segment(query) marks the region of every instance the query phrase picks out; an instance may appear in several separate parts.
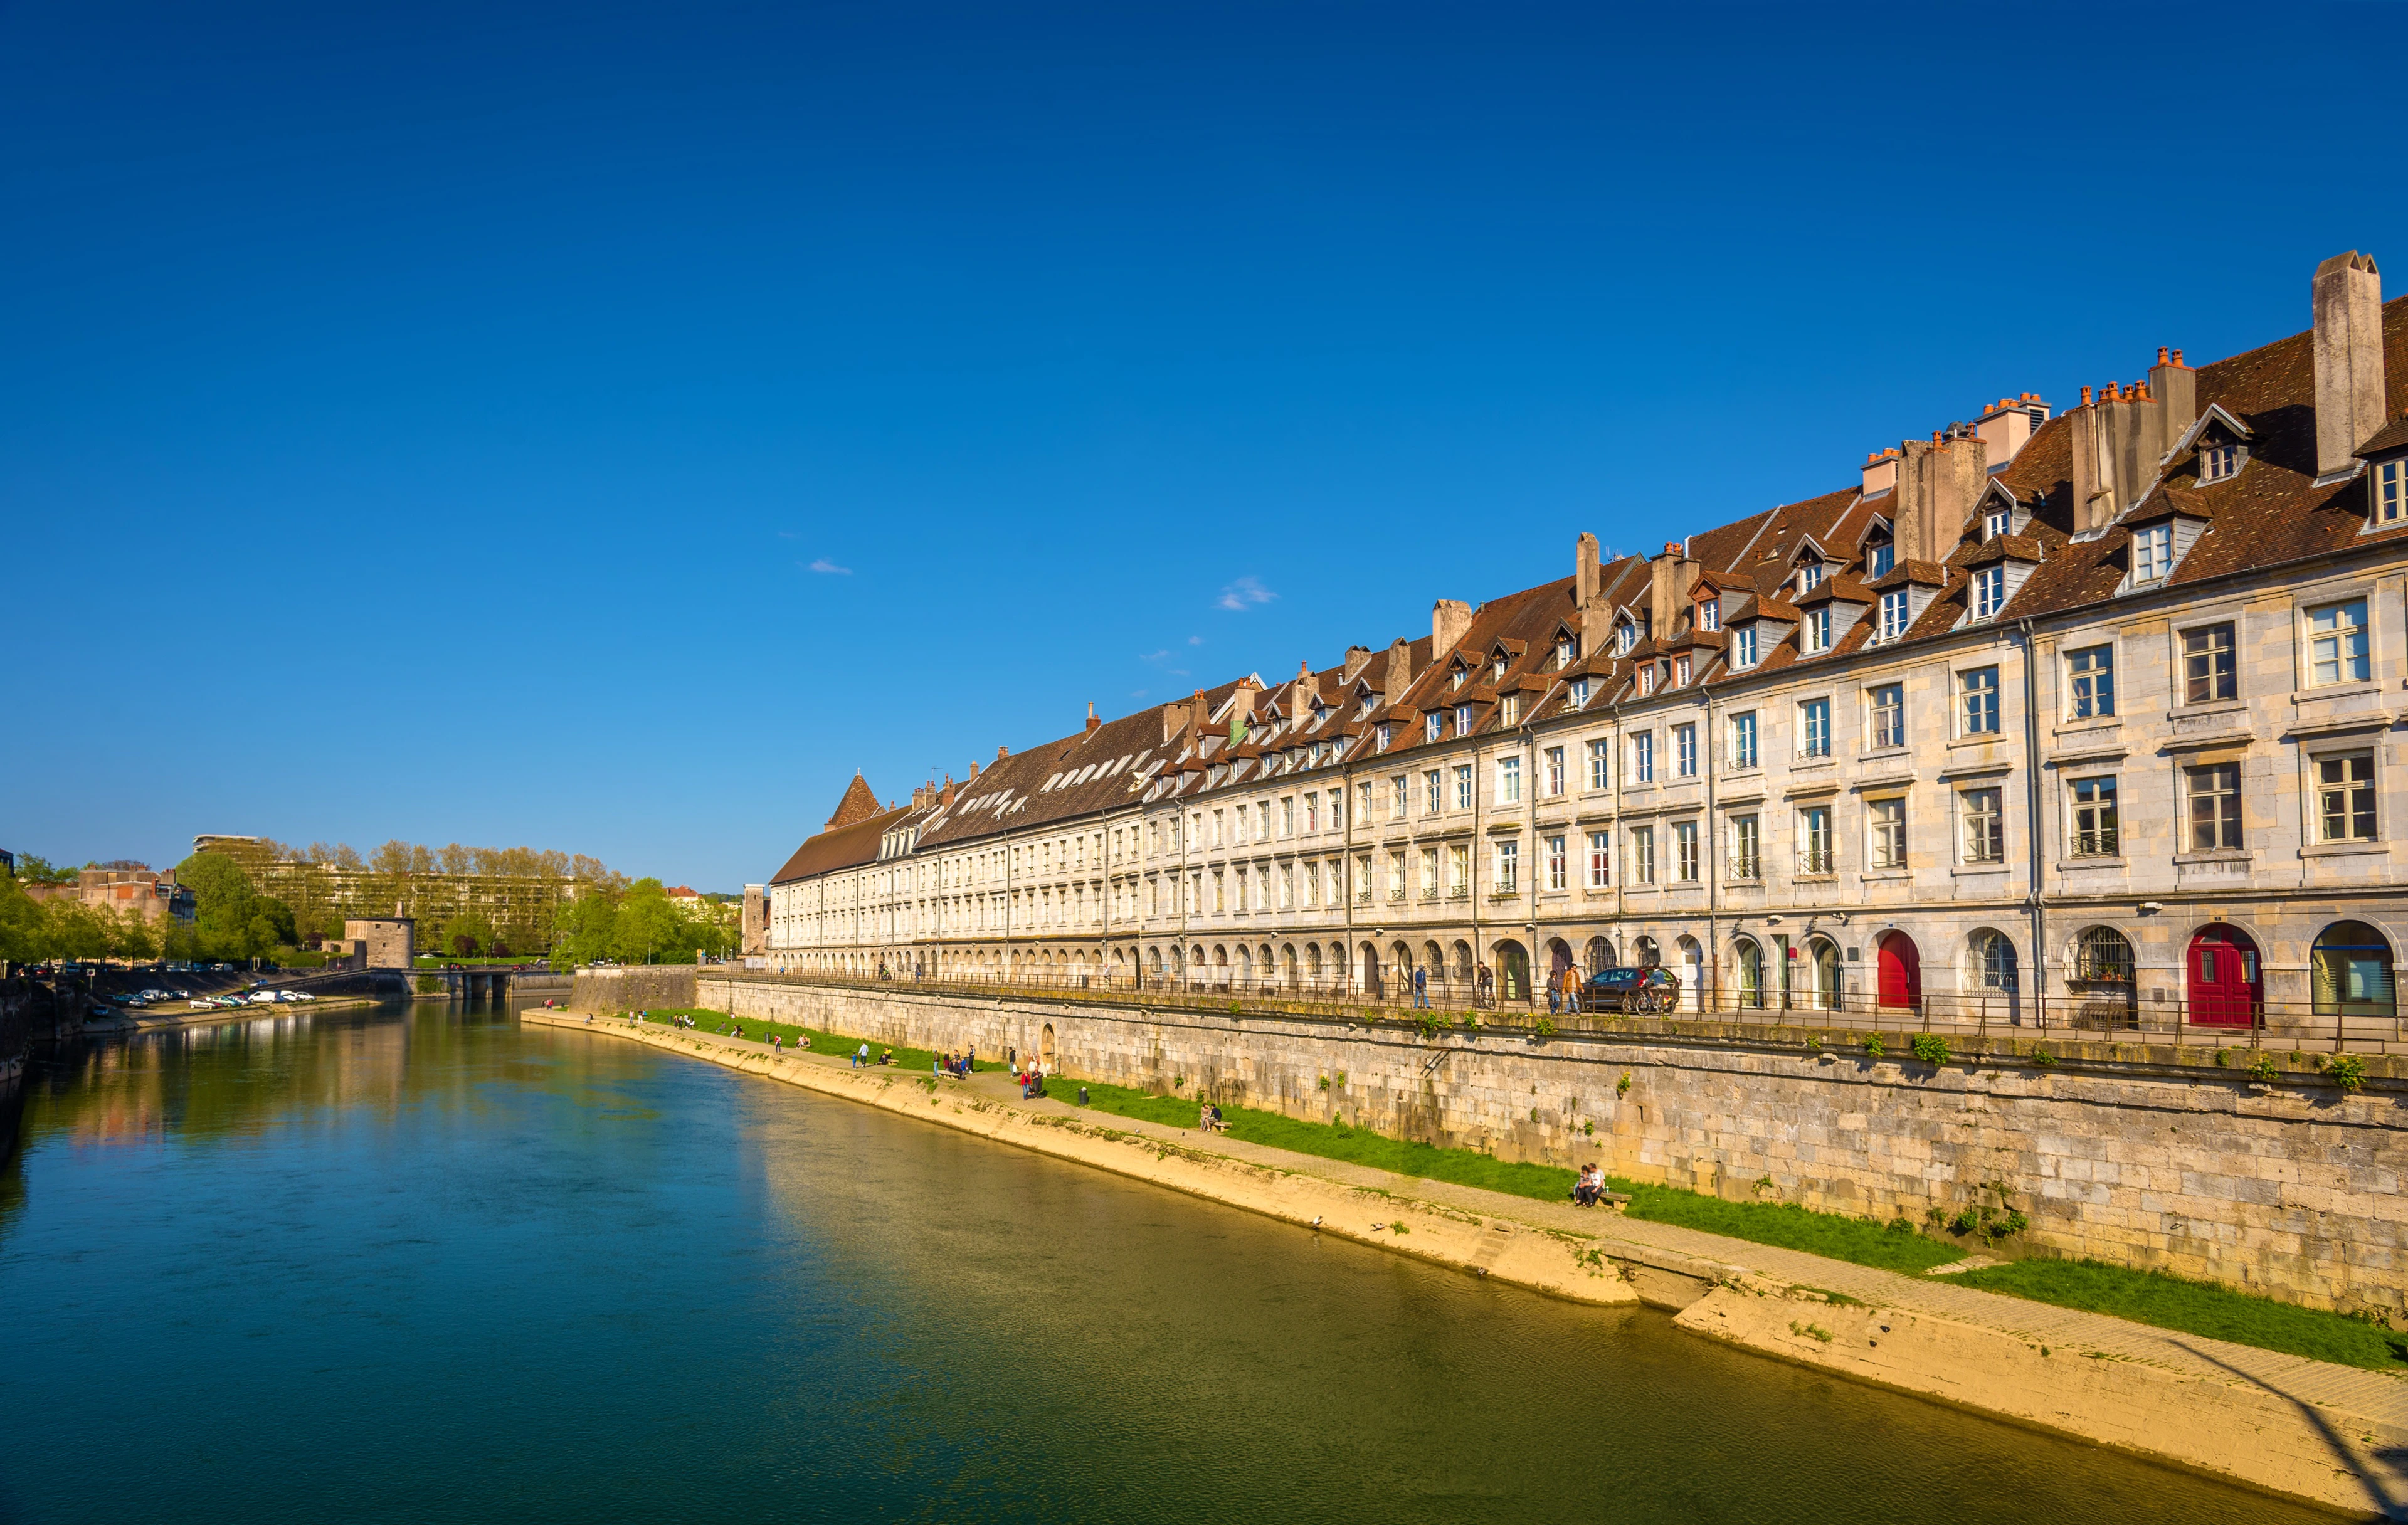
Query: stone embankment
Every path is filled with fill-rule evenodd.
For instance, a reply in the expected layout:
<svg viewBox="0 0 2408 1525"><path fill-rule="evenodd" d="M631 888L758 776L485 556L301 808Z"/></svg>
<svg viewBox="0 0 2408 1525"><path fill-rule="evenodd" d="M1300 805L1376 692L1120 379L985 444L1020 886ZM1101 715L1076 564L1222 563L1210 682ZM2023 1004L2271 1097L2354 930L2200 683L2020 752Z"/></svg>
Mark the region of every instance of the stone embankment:
<svg viewBox="0 0 2408 1525"><path fill-rule="evenodd" d="M1425 1180L1124 1118L1085 1114L1058 1101L1025 1101L992 1072L962 1082L892 1069L853 1070L835 1056L773 1051L758 1042L572 1013L527 1010L522 1020L644 1043L1137 1179L1562 1298L1609 1304L1638 1301L1676 1311L1679 1328L1786 1360L2144 1455L2360 1516L2408 1518L2408 1384L2386 1375L2150 1328L1685 1229Z"/></svg>
<svg viewBox="0 0 2408 1525"><path fill-rule="evenodd" d="M692 1008L698 1005L696 966L619 966L576 970L568 1004L577 1010L603 1012Z"/></svg>
<svg viewBox="0 0 2408 1525"><path fill-rule="evenodd" d="M1345 1120L1389 1135L1563 1166L1596 1159L1621 1176L1722 1196L1919 1223L2003 1196L2030 1217L2027 1252L2086 1257L2209 1280L2315 1307L2377 1314L2408 1328L2408 1061L2377 1058L2354 1092L2300 1062L2272 1082L2253 1076L2245 1055L2010 1033L1934 1064L1915 1058L1896 1031L1877 1057L1843 1029L1773 1029L1654 1018L1584 1018L1542 1040L1526 1026L1420 1030L1398 1014L1128 994L967 992L706 971L693 1004L924 1048L1042 1054L1077 1075L1168 1093L1182 1076L1190 1092L1313 1121Z"/></svg>

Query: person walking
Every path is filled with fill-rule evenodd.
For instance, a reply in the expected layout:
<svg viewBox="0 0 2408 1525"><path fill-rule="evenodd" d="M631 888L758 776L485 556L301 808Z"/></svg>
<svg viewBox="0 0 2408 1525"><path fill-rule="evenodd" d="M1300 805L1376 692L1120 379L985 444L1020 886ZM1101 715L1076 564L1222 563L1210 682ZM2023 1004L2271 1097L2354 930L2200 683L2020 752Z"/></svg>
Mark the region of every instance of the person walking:
<svg viewBox="0 0 2408 1525"><path fill-rule="evenodd" d="M1427 972L1426 967L1415 966L1412 977L1414 1009L1425 1010L1430 1009L1426 994Z"/></svg>

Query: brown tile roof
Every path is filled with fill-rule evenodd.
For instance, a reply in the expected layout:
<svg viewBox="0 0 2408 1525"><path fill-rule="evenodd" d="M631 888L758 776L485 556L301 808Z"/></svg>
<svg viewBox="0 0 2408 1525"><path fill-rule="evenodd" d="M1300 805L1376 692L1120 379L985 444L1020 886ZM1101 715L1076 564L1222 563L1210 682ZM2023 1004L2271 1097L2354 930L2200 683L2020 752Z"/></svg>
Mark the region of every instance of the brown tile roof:
<svg viewBox="0 0 2408 1525"><path fill-rule="evenodd" d="M861 774L857 771L823 829L830 830L858 823L881 813L882 808Z"/></svg>

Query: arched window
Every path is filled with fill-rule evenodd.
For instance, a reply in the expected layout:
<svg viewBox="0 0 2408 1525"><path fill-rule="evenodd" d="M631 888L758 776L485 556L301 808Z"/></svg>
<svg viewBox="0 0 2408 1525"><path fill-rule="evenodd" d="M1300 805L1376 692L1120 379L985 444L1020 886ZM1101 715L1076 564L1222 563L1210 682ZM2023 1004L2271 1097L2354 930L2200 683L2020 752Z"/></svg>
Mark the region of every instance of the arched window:
<svg viewBox="0 0 2408 1525"><path fill-rule="evenodd" d="M1679 999L1681 1009L1690 1011L1702 1009L1703 960L1702 947L1695 938L1684 935L1678 939L1676 945L1680 966L1678 972L1682 985Z"/></svg>
<svg viewBox="0 0 2408 1525"><path fill-rule="evenodd" d="M1614 965L1614 956L1612 943L1605 938L1596 937L1588 940L1584 951L1584 966L1587 973L1594 974Z"/></svg>
<svg viewBox="0 0 2408 1525"><path fill-rule="evenodd" d="M2130 942L2114 928L2093 926L2077 932L2070 951L2066 974L2069 992L2079 1003L2073 1015L2077 1026L2114 1029L2138 1026L2135 961Z"/></svg>
<svg viewBox="0 0 2408 1525"><path fill-rule="evenodd" d="M1742 938L1734 946L1734 957L1738 1004L1743 1009L1762 1009L1765 1005L1764 957L1761 946L1752 940Z"/></svg>
<svg viewBox="0 0 2408 1525"><path fill-rule="evenodd" d="M2392 1018L2396 1009L2391 950L2386 939L2375 928L2362 922L2345 921L2329 926L2313 944L2311 969L2314 1009L2316 1015Z"/></svg>
<svg viewBox="0 0 2408 1525"><path fill-rule="evenodd" d="M1821 1010L1839 1010L1842 1004L1842 995L1839 951L1835 943L1826 938L1816 937L1810 942L1808 949L1813 975L1812 1001L1814 1008Z"/></svg>
<svg viewBox="0 0 2408 1525"><path fill-rule="evenodd" d="M2019 989L2017 957L2014 944L2005 935L1991 928L1980 928L1969 938L1967 948L1966 983L1969 991L1977 995L2014 994Z"/></svg>
<svg viewBox="0 0 2408 1525"><path fill-rule="evenodd" d="M1322 957L1319 944L1308 942L1303 950L1305 973L1308 982L1317 986L1322 979Z"/></svg>
<svg viewBox="0 0 2408 1525"><path fill-rule="evenodd" d="M1633 941L1633 959L1635 966L1642 968L1653 968L1661 965L1661 955L1656 942L1651 937L1641 935Z"/></svg>
<svg viewBox="0 0 2408 1525"><path fill-rule="evenodd" d="M1473 975L1473 964L1471 950L1468 942L1458 940L1455 942L1453 950L1454 963L1453 978L1457 982L1468 984Z"/></svg>

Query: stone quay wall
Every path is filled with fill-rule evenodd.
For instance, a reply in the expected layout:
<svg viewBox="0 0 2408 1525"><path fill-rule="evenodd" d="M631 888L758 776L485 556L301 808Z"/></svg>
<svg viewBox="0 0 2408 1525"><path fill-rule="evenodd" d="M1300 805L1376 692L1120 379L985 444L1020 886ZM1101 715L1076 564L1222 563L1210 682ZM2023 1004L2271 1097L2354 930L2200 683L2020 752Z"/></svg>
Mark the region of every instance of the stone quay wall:
<svg viewBox="0 0 2408 1525"><path fill-rule="evenodd" d="M609 1012L668 1008L692 1008L702 1004L696 998L696 966L623 966L575 970L569 1005L580 1011ZM538 988L531 983L523 988ZM550 990L548 983L539 989Z"/></svg>
<svg viewBox="0 0 2408 1525"><path fill-rule="evenodd" d="M1594 1159L1617 1175L1723 1196L1915 1222L2005 1195L2032 1223L2005 1253L2074 1255L2217 1281L2307 1305L2408 1316L2408 1209L2397 1194L2408 1162L2408 1067L2372 1059L2362 1091L2349 1092L2305 1067L2267 1085L2198 1049L2047 1041L2055 1063L2034 1064L2028 1040L1936 1065L1913 1060L1899 1034L1878 1060L1843 1032L1791 1035L1674 1022L1586 1021L1545 1040L1526 1031L1445 1029L1433 1038L1408 1024L1320 1012L1153 1001L1144 998L963 992L752 975L705 973L691 1004L915 1047L1039 1056L1068 1076L1230 1102L1523 1160L1574 1165Z"/></svg>

